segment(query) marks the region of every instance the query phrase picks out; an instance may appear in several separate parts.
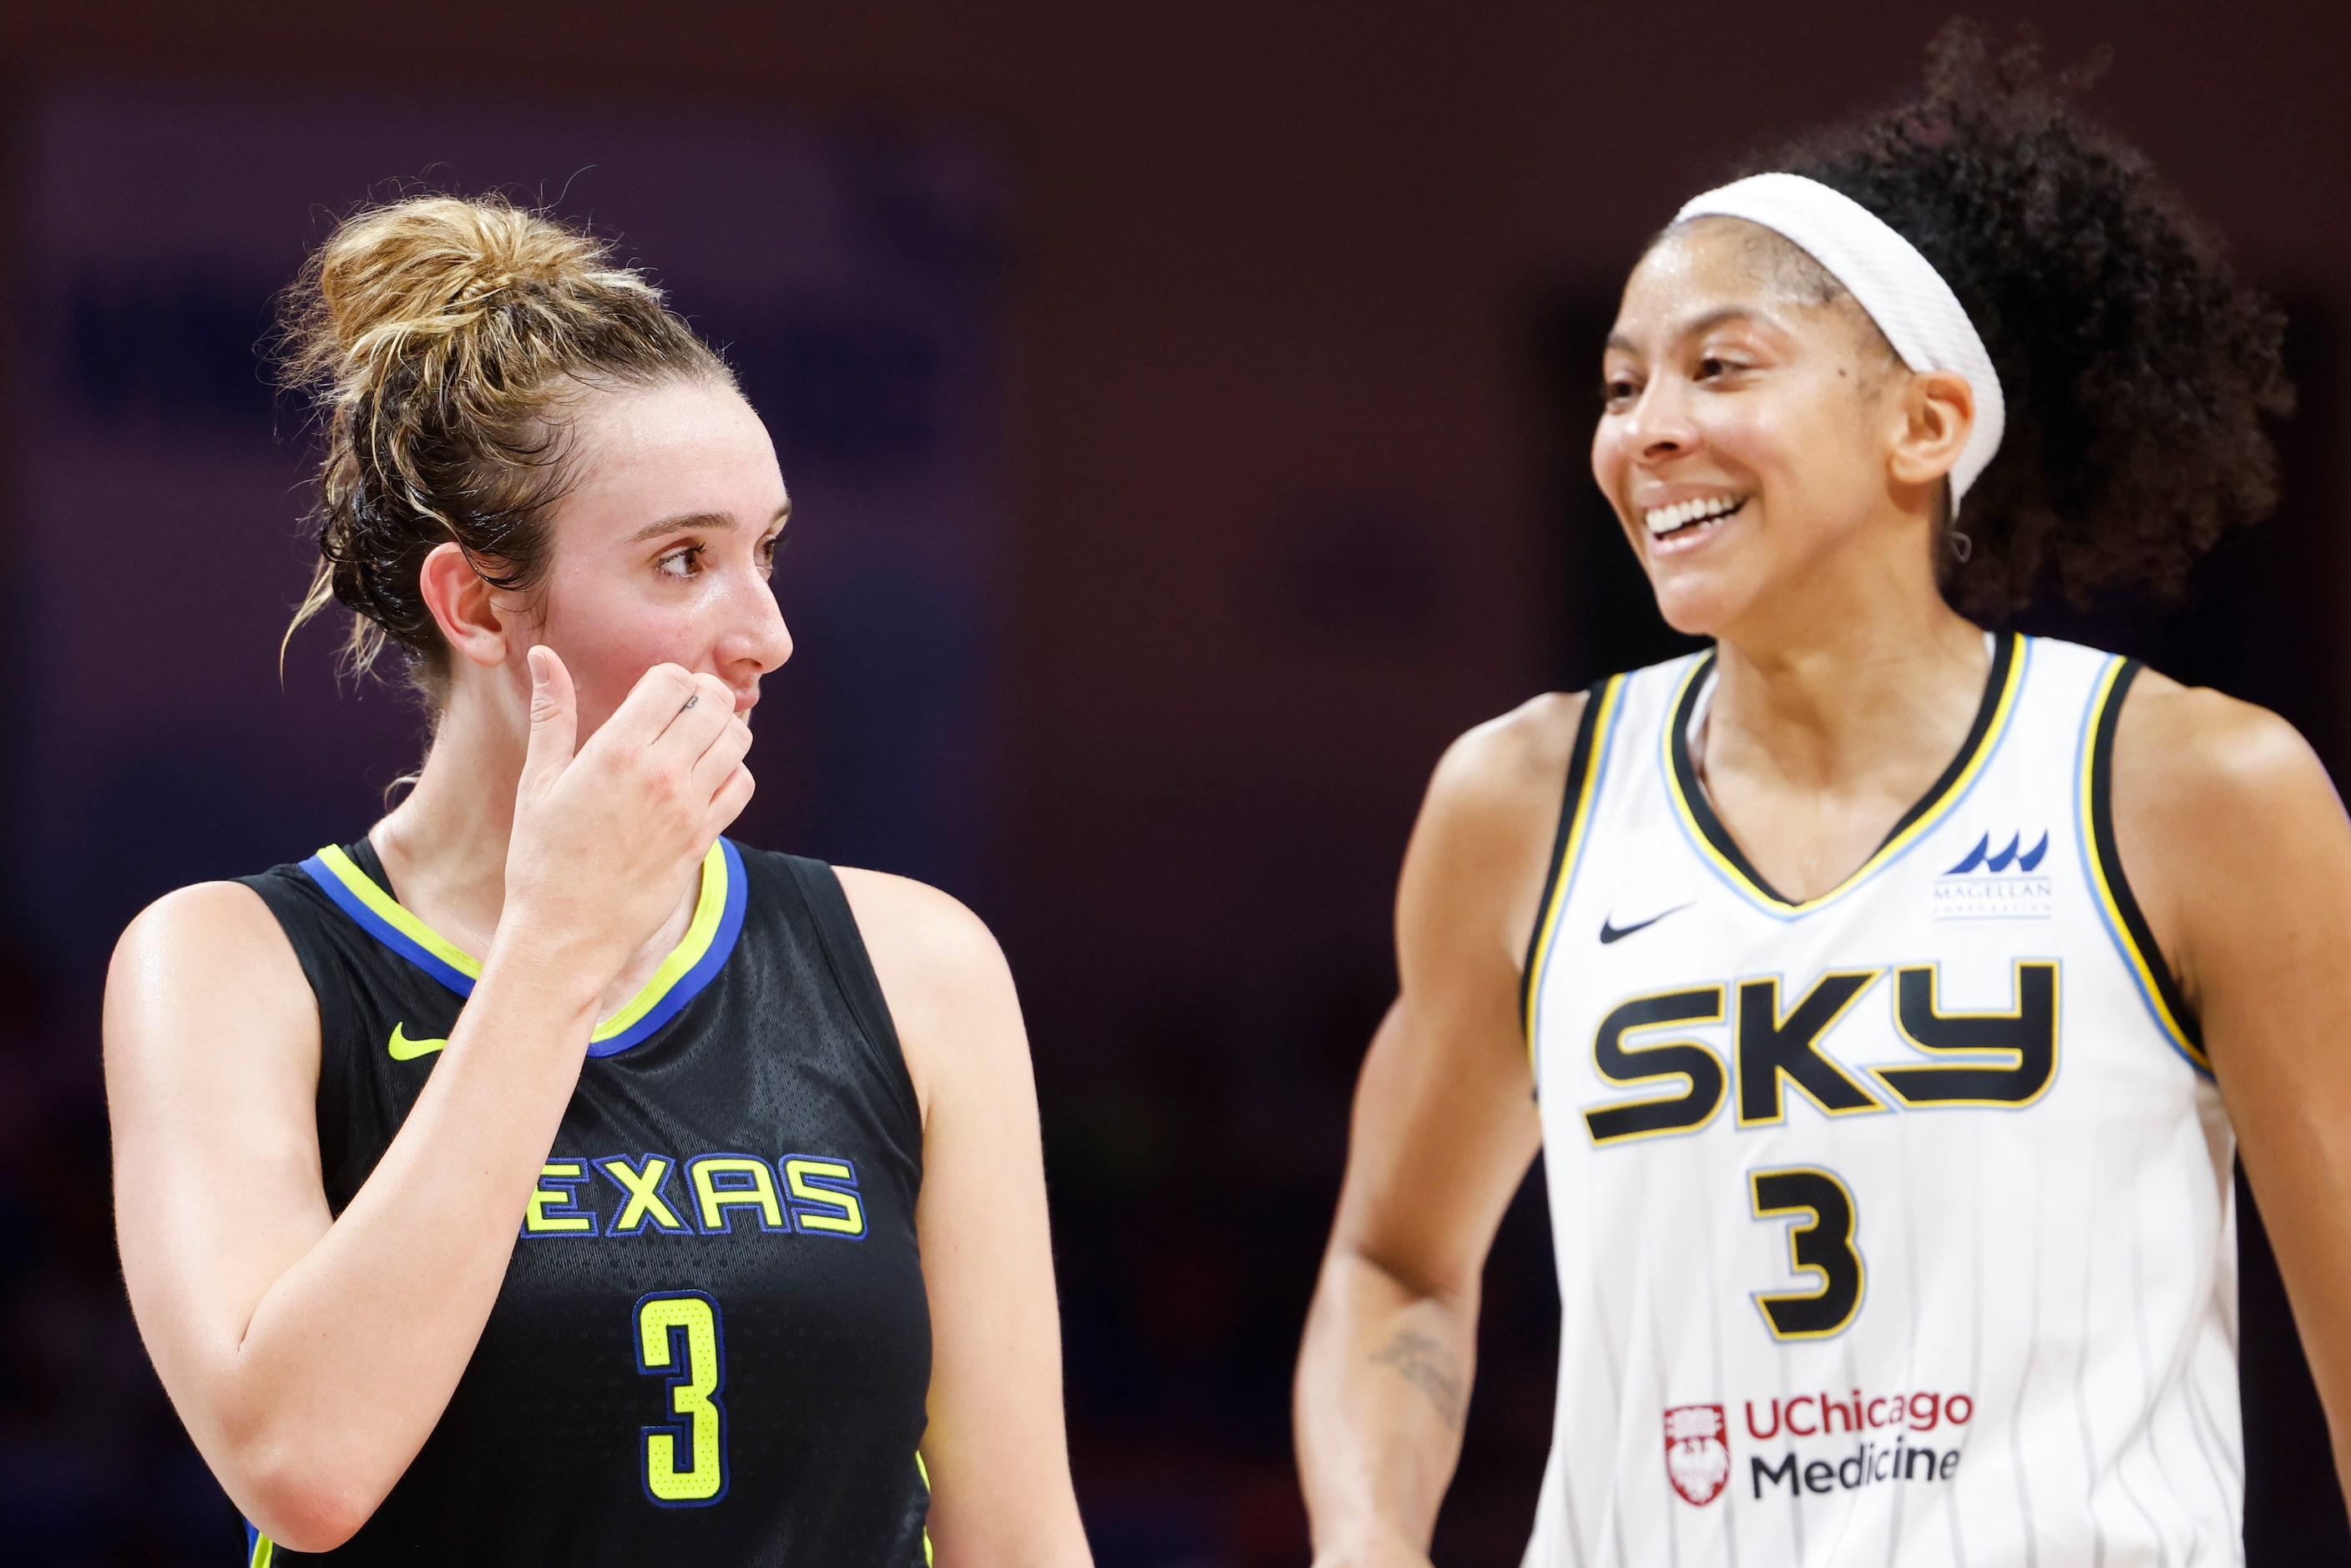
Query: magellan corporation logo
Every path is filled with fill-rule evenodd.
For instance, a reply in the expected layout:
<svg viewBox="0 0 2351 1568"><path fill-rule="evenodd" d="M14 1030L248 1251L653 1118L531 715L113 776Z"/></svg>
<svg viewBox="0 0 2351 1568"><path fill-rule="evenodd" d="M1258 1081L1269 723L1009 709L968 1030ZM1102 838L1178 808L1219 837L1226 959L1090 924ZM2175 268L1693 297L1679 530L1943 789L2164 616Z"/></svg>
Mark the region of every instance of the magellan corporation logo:
<svg viewBox="0 0 2351 1568"><path fill-rule="evenodd" d="M2044 830L2030 848L2024 848L2022 832L2012 833L2004 846L1994 851L1992 833L1984 832L1967 855L1932 883L1932 901L1934 920L2047 920L2053 910L2053 876L2040 870L2049 848L2049 834Z"/></svg>
<svg viewBox="0 0 2351 1568"><path fill-rule="evenodd" d="M1709 1503L1725 1489L1730 1468L1724 1408L1719 1403L1670 1407L1664 1412L1667 1469L1671 1484L1683 1500L1700 1507Z"/></svg>

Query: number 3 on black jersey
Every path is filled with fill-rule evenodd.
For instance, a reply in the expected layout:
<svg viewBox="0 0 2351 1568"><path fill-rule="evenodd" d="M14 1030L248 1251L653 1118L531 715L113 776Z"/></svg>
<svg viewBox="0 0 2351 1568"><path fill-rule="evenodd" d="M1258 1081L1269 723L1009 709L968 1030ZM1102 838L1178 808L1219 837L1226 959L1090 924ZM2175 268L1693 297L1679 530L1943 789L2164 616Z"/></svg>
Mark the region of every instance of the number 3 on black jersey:
<svg viewBox="0 0 2351 1568"><path fill-rule="evenodd" d="M725 1413L716 1397L724 1385L724 1351L719 1307L712 1296L695 1291L648 1293L636 1303L632 1328L638 1372L667 1378L668 1412L676 1421L643 1427L640 1440L641 1479L647 1497L659 1507L704 1507L720 1500L726 1489Z"/></svg>
<svg viewBox="0 0 2351 1568"><path fill-rule="evenodd" d="M1810 1292L1754 1292L1752 1297L1775 1338L1783 1340L1826 1338L1841 1333L1856 1316L1865 1292L1865 1269L1855 1241L1858 1213L1851 1191L1834 1176L1815 1166L1749 1172L1753 1216L1760 1220L1785 1215L1810 1215L1810 1222L1792 1224L1789 1235L1792 1269L1818 1276L1821 1288Z"/></svg>

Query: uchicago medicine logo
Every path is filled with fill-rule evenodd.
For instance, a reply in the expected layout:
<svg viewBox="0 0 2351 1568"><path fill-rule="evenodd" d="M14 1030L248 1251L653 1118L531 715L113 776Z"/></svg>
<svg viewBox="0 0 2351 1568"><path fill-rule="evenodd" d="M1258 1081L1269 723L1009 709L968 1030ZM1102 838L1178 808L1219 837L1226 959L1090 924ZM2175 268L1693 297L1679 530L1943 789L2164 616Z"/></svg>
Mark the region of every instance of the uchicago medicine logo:
<svg viewBox="0 0 2351 1568"><path fill-rule="evenodd" d="M1711 1502L1724 1490L1729 1470L1726 1420L1721 1404L1674 1406L1664 1411L1667 1475L1677 1494L1687 1502L1701 1507Z"/></svg>

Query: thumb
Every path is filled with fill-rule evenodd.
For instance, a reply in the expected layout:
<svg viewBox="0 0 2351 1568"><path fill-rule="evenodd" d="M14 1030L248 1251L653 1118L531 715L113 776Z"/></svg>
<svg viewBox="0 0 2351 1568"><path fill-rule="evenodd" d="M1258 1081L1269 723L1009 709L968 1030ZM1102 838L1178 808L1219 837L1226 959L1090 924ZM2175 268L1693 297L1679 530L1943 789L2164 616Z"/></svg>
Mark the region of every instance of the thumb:
<svg viewBox="0 0 2351 1568"><path fill-rule="evenodd" d="M525 780L560 773L571 760L576 751L577 720L575 690L566 667L552 649L541 643L529 649L526 657L532 679L529 735L524 770Z"/></svg>

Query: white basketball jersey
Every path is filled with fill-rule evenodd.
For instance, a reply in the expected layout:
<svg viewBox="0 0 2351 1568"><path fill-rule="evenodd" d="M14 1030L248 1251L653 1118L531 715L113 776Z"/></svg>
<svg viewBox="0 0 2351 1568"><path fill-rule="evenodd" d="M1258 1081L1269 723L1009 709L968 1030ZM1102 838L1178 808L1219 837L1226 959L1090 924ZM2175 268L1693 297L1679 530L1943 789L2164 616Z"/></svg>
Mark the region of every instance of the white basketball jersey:
<svg viewBox="0 0 2351 1568"><path fill-rule="evenodd" d="M2113 730L2136 665L2076 645L2001 635L1974 731L1948 771L1845 883L1812 901L1785 901L1749 865L1706 801L1687 745L1712 685L1710 654L1614 677L1593 690L1576 744L1557 852L1528 967L1528 1003L1563 1315L1553 1445L1526 1561L1530 1568L1884 1563L2045 1568L2241 1562L2231 1138L2195 1030L2117 867L2108 800Z"/></svg>

